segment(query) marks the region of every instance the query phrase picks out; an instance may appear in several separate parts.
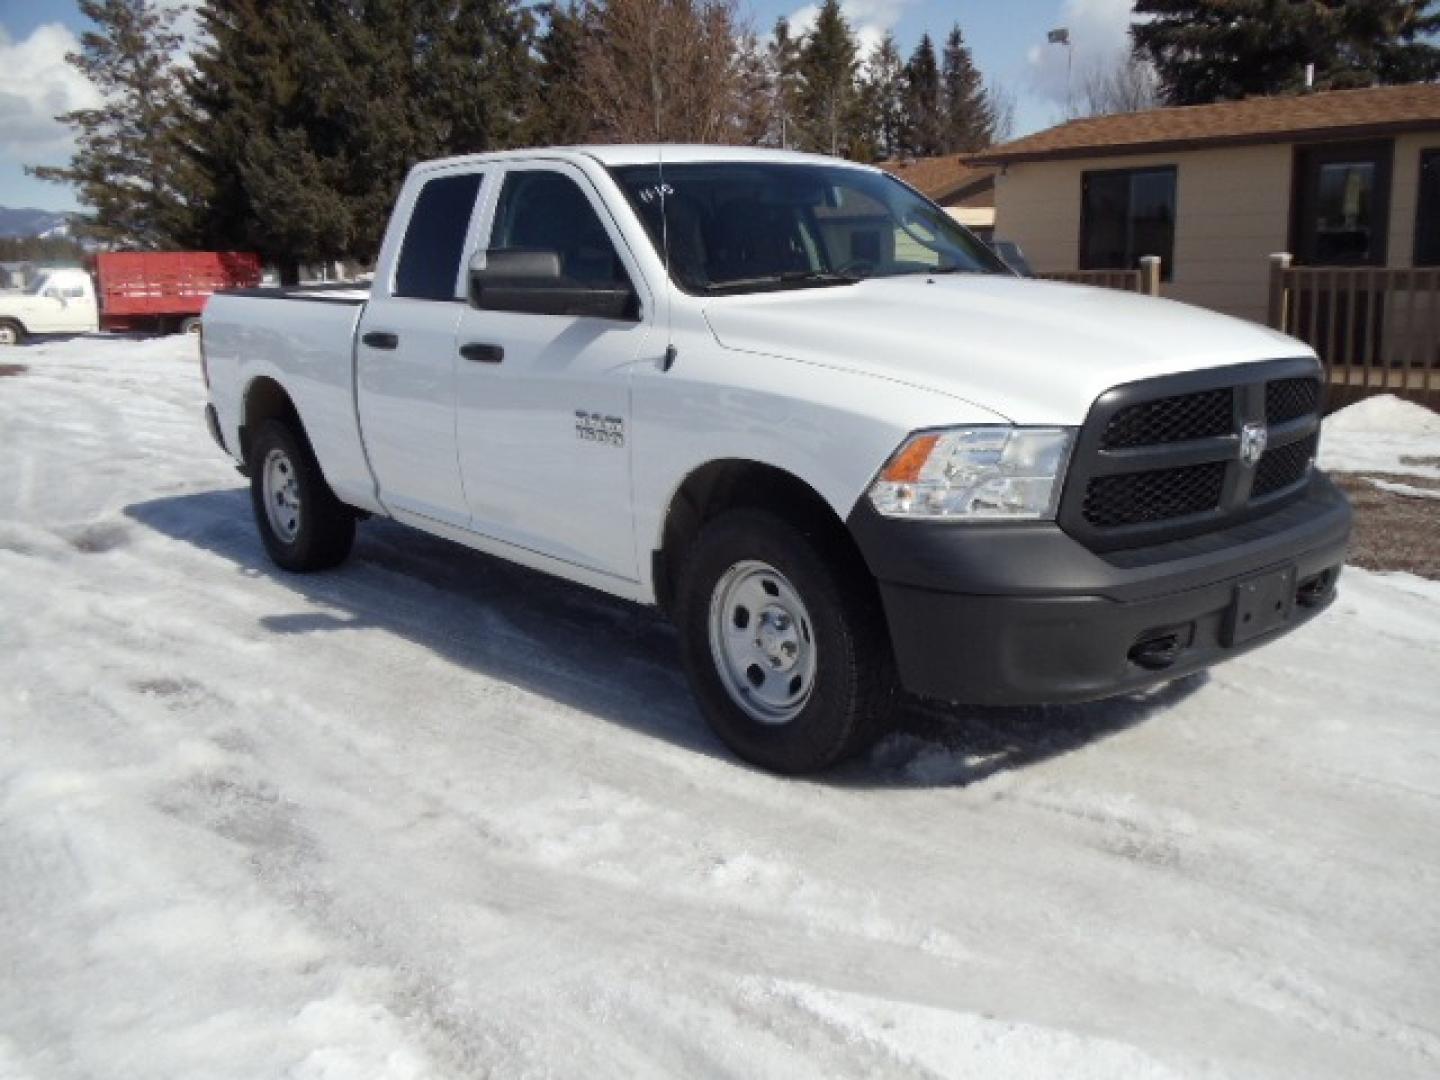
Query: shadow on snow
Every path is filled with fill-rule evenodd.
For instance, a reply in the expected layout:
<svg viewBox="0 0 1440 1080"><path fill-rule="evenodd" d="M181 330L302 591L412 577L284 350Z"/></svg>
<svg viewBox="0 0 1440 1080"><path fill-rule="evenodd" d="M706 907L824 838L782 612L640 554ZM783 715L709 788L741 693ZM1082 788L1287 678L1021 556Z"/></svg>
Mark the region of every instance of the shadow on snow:
<svg viewBox="0 0 1440 1080"><path fill-rule="evenodd" d="M270 576L317 606L317 611L264 616L260 624L275 634L302 636L347 629L374 628L405 638L462 667L692 751L729 759L696 710L682 673L673 629L655 612L378 518L361 525L351 561L335 571L304 575L281 571L268 560L254 528L247 491L237 488L162 498L126 507L126 514L143 525L226 559L246 573ZM901 712L898 731L865 758L834 770L821 781L848 786L958 786L1047 760L1136 725L1193 693L1206 681L1203 673L1142 694L1082 705L1017 708L957 708L912 701Z"/></svg>

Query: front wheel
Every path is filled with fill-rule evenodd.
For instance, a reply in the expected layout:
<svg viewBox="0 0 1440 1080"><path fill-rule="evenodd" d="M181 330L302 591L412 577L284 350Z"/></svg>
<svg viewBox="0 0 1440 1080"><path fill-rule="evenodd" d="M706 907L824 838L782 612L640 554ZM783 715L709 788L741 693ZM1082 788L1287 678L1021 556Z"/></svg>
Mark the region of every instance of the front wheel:
<svg viewBox="0 0 1440 1080"><path fill-rule="evenodd" d="M24 341L25 333L23 327L18 323L12 320L5 319L0 321L0 347L21 345Z"/></svg>
<svg viewBox="0 0 1440 1080"><path fill-rule="evenodd" d="M338 500L326 481L305 438L282 421L270 420L259 429L250 448L249 463L252 503L259 533L271 559L284 570L309 571L335 567L347 557L353 543L356 521L355 512Z"/></svg>
<svg viewBox="0 0 1440 1080"><path fill-rule="evenodd" d="M684 663L700 707L718 736L741 757L768 770L795 775L820 770L867 748L886 727L897 696L893 661L881 611L864 569L772 513L742 509L725 514L704 528L691 552L680 583L676 611Z"/></svg>

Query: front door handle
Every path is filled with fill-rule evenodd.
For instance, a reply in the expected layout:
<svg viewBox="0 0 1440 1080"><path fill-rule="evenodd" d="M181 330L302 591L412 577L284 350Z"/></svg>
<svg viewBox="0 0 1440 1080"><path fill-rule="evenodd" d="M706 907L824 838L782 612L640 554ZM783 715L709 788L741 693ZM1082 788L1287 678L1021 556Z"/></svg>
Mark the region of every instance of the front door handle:
<svg viewBox="0 0 1440 1080"><path fill-rule="evenodd" d="M393 350L397 348L399 343L399 338L397 334L388 332L372 331L364 334L361 339L363 344L372 348L386 350Z"/></svg>
<svg viewBox="0 0 1440 1080"><path fill-rule="evenodd" d="M469 343L462 346L459 351L462 357L471 361L483 363L499 363L503 361L504 353L503 347L498 345L482 343Z"/></svg>

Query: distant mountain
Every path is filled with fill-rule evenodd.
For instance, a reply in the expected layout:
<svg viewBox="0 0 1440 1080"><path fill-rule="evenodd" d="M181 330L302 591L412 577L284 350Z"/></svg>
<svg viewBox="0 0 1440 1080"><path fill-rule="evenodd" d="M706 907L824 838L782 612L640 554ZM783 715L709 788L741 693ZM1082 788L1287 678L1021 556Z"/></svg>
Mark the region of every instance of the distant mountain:
<svg viewBox="0 0 1440 1080"><path fill-rule="evenodd" d="M71 213L43 210L32 208L11 208L0 206L0 237L62 237L69 234Z"/></svg>

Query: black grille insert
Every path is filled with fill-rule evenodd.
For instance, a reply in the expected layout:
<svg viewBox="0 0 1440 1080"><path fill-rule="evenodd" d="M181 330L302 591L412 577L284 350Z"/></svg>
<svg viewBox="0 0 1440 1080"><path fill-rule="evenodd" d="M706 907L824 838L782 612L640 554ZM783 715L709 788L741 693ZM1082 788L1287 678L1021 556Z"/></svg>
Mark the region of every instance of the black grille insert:
<svg viewBox="0 0 1440 1080"><path fill-rule="evenodd" d="M1319 406L1320 385L1317 379L1305 377L1276 380L1266 385L1266 419L1269 424L1279 424L1288 422L1317 411Z"/></svg>
<svg viewBox="0 0 1440 1080"><path fill-rule="evenodd" d="M1106 427L1102 443L1106 449L1115 449L1165 444L1225 435L1234 429L1233 389L1227 387L1196 393L1167 397L1126 406L1115 413Z"/></svg>
<svg viewBox="0 0 1440 1080"><path fill-rule="evenodd" d="M1226 475L1226 463L1216 461L1192 466L1095 477L1088 483L1082 512L1087 522L1098 529L1173 519L1218 509Z"/></svg>
<svg viewBox="0 0 1440 1080"><path fill-rule="evenodd" d="M1318 439L1322 390L1312 358L1274 360L1167 375L1114 387L1097 397L1076 439L1056 519L1061 528L1093 551L1102 553L1146 546L1194 536L1278 511L1305 489ZM1268 428L1270 450L1252 467L1241 459L1242 432L1253 424Z"/></svg>
<svg viewBox="0 0 1440 1080"><path fill-rule="evenodd" d="M1308 467L1316 452L1318 443L1318 436L1312 435L1307 438L1268 450L1261 458L1257 465L1251 492L1252 500L1280 491L1300 481L1306 476Z"/></svg>

